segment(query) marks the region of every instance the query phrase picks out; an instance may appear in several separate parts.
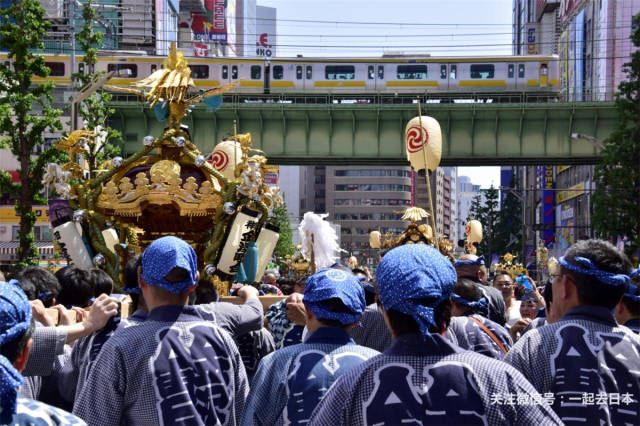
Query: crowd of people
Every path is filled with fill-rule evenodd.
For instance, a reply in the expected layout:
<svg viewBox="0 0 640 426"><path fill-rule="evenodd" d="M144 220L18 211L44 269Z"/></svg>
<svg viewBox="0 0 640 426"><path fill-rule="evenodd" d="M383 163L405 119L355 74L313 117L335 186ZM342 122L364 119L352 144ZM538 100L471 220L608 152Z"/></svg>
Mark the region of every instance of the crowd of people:
<svg viewBox="0 0 640 426"><path fill-rule="evenodd" d="M413 424L458 425L637 425L640 414L640 268L635 270L628 258L609 243L599 240L580 240L559 259L559 269L545 282L524 281L500 271L490 277L483 258L466 253L453 263L428 244L409 244L386 251L372 277L368 270L336 264L299 280L280 277L268 270L259 286L235 286L233 292L242 304L222 303L213 285L199 276L197 255L188 243L169 235L156 240L126 266L121 294L115 294L110 276L100 270L86 271L70 265L53 274L37 267L25 268L0 284L0 424L184 425L390 425ZM283 295L282 299L264 310L259 295ZM132 305L130 316L119 315L124 302Z"/></svg>

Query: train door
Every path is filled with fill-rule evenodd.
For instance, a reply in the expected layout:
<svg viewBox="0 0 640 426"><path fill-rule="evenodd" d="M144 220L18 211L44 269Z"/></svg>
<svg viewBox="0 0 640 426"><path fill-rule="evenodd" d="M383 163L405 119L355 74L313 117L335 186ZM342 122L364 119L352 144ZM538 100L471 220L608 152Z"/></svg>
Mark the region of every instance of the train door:
<svg viewBox="0 0 640 426"><path fill-rule="evenodd" d="M539 77L539 83L540 87L547 87L548 85L548 71L549 71L547 63L542 63L540 64Z"/></svg>
<svg viewBox="0 0 640 426"><path fill-rule="evenodd" d="M517 87L516 68L516 64L512 63L508 63L507 66L507 75L506 84L507 90L515 90Z"/></svg>
<svg viewBox="0 0 640 426"><path fill-rule="evenodd" d="M313 66L310 64L306 64L305 66L304 64L305 72L305 76L303 90L304 92L311 91L312 91L314 86L313 81Z"/></svg>
<svg viewBox="0 0 640 426"><path fill-rule="evenodd" d="M376 88L378 92L383 91L386 89L385 78L385 65L381 64L377 65L376 84Z"/></svg>
<svg viewBox="0 0 640 426"><path fill-rule="evenodd" d="M458 69L458 64L451 64L447 67L449 68L448 79L448 89L450 90L455 89L459 89L459 85L458 78L459 80Z"/></svg>
<svg viewBox="0 0 640 426"><path fill-rule="evenodd" d="M449 86L447 67L447 65L445 64L441 64L440 67L440 73L438 86L441 91L444 90L444 91L448 90Z"/></svg>
<svg viewBox="0 0 640 426"><path fill-rule="evenodd" d="M366 78L365 83L366 91L369 92L375 92L376 86L376 65L374 64L366 64Z"/></svg>
<svg viewBox="0 0 640 426"><path fill-rule="evenodd" d="M269 61L265 61L264 68L264 94L270 94L270 84L271 80L270 77L271 69L271 65Z"/></svg>
<svg viewBox="0 0 640 426"><path fill-rule="evenodd" d="M526 79L526 64L524 63L518 63L517 66L517 82L518 88L524 91L527 90L528 85L528 81Z"/></svg>

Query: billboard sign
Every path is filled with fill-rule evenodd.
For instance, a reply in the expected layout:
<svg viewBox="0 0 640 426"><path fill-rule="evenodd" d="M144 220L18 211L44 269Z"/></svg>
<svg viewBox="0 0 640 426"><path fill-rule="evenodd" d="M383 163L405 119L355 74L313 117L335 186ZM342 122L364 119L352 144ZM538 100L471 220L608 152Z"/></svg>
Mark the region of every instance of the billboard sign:
<svg viewBox="0 0 640 426"><path fill-rule="evenodd" d="M267 58L269 58L273 55L272 46L269 41L269 33L263 33L258 36L258 40L256 43L256 56Z"/></svg>
<svg viewBox="0 0 640 426"><path fill-rule="evenodd" d="M191 23L190 27L192 31L192 41L204 43L217 42L227 42L227 37L225 15L224 0L206 0L206 13L195 12L191 13Z"/></svg>
<svg viewBox="0 0 640 426"><path fill-rule="evenodd" d="M543 232L543 238L546 248L552 248L553 246L555 236L555 232L553 228L555 224L555 195L553 190L554 188L554 173L553 166L542 166L543 178L543 222L546 226Z"/></svg>
<svg viewBox="0 0 640 426"><path fill-rule="evenodd" d="M537 42L539 30L538 31L539 25L536 23L528 23L525 25L526 41L526 55L534 55L538 54Z"/></svg>

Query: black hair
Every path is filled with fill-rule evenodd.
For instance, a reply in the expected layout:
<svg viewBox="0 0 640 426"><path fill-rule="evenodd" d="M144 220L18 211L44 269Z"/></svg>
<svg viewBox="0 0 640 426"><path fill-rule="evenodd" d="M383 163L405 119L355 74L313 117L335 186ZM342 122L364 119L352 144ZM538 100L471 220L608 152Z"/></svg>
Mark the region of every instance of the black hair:
<svg viewBox="0 0 640 426"><path fill-rule="evenodd" d="M207 278L201 278L198 282L196 287L193 293L195 294L195 304L205 304L218 301L218 294L217 290Z"/></svg>
<svg viewBox="0 0 640 426"><path fill-rule="evenodd" d="M294 279L281 277L276 280L276 285L280 288L284 295L289 295L293 292L293 288L296 282Z"/></svg>
<svg viewBox="0 0 640 426"><path fill-rule="evenodd" d="M319 303L325 307L325 308L334 313L345 313L350 314L351 310L345 305L341 299L337 298L329 298ZM339 321L331 319L325 319L317 318L319 322L326 326L342 328L346 326Z"/></svg>
<svg viewBox="0 0 640 426"><path fill-rule="evenodd" d="M634 301L629 298L625 297L622 297L621 301L622 303L633 317L639 317L640 315L640 301ZM640 296L640 287L637 287L634 296Z"/></svg>
<svg viewBox="0 0 640 426"><path fill-rule="evenodd" d="M467 278L459 278L453 288L453 293L471 302L479 301L483 296L481 289L477 286L475 282ZM488 312L478 307L474 308L466 306L460 303L453 301L458 308L462 310L465 315L478 314L483 316L487 316Z"/></svg>
<svg viewBox="0 0 640 426"><path fill-rule="evenodd" d="M113 291L113 286L114 284L112 278L104 271L100 269L92 269L90 271L94 292L94 297L97 297L104 293L105 294L110 295Z"/></svg>
<svg viewBox="0 0 640 426"><path fill-rule="evenodd" d="M0 347L0 355L1 355L8 359L9 362L13 364L24 349L24 348L31 337L35 328L35 322L33 318L32 318L28 329L22 334L16 337L10 341L6 343Z"/></svg>
<svg viewBox="0 0 640 426"><path fill-rule="evenodd" d="M387 312L390 326L393 332L397 337L405 334L420 334L421 332L418 324L413 317L393 309L389 309ZM429 332L435 334L441 334L449 325L451 317L451 306L448 298L439 303L434 309L434 319L437 325L429 327ZM416 302L425 306L429 306L433 303L433 299L417 299Z"/></svg>
<svg viewBox="0 0 640 426"><path fill-rule="evenodd" d="M575 258L582 257L589 259L598 269L615 274L629 274L632 269L632 265L626 255L618 250L611 244L602 240L593 239L578 241L566 251L564 258L567 262L577 266L579 265ZM610 310L615 307L626 290L625 286L612 286L601 282L594 276L573 272L561 267L561 274L569 276L577 291L578 300L581 305L601 306Z"/></svg>
<svg viewBox="0 0 640 426"><path fill-rule="evenodd" d="M61 287L57 302L66 306L75 306L83 308L89 305L89 301L94 295L92 283L92 277L89 271L72 265L63 268L57 271L55 275L59 282Z"/></svg>
<svg viewBox="0 0 640 426"><path fill-rule="evenodd" d="M17 275L12 278L19 281L19 285L29 300L33 300L37 299L38 293L37 289L34 283L30 279L26 279L22 280Z"/></svg>
<svg viewBox="0 0 640 426"><path fill-rule="evenodd" d="M543 298L547 307L553 302L552 287L552 286L551 282L547 282L542 293Z"/></svg>
<svg viewBox="0 0 640 426"><path fill-rule="evenodd" d="M128 288L139 288L138 281L138 267L141 266L141 255L135 255L129 259L124 269L124 286ZM129 293L132 300L132 311L135 312L138 308L139 303L141 295L134 293Z"/></svg>
<svg viewBox="0 0 640 426"><path fill-rule="evenodd" d="M30 300L40 299L47 308L52 306L54 298L57 298L61 288L57 278L50 272L41 268L33 266L28 266L21 270L15 277L20 283L21 286L26 293L25 286L30 288L29 283L33 286L35 293L33 299L29 293L27 296Z"/></svg>
<svg viewBox="0 0 640 426"><path fill-rule="evenodd" d="M494 277L493 275L492 283L495 283L495 281L497 278L497 277L505 275L509 276L511 279L511 275L506 271L502 270L495 272Z"/></svg>
<svg viewBox="0 0 640 426"><path fill-rule="evenodd" d="M179 267L174 267L170 272L166 274L164 278L171 283L179 283L189 278L190 272L183 268Z"/></svg>

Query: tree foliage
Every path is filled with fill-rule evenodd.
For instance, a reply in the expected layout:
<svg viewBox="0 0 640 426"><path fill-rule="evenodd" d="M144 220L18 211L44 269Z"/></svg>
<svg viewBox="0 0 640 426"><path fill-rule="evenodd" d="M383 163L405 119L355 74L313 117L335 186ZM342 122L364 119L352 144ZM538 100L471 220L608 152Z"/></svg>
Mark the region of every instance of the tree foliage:
<svg viewBox="0 0 640 426"><path fill-rule="evenodd" d="M592 225L599 236L610 240L615 243L618 237L626 236L629 243L624 249L630 256L640 250L640 215L638 211L640 204L640 49L631 54L631 62L625 64L623 69L628 77L618 87L615 104L619 114L619 122L617 128L603 143L604 148L601 153L602 161L595 167L594 178L596 189L592 198L593 206ZM640 47L640 13L633 18L635 29L630 36L634 46Z"/></svg>
<svg viewBox="0 0 640 426"><path fill-rule="evenodd" d="M113 97L110 93L100 90L91 95L79 105L78 112L84 123L84 127L96 134L95 142L89 145L89 151L86 155L90 176L93 177L101 163L116 156L121 154L122 137L120 132L108 126L106 122L109 116L113 114L116 110L107 106ZM83 5L82 16L82 27L76 35L78 46L84 53L83 59L85 72L78 72L73 74L73 78L80 83L81 88L86 87L97 81L105 75L105 71L95 71L98 47L101 46L104 34L94 30L94 24L96 20L96 10L92 7L91 0Z"/></svg>
<svg viewBox="0 0 640 426"><path fill-rule="evenodd" d="M511 191L507 191L500 210L498 219L497 228L494 234L496 247L504 247L504 250L514 254L522 251L522 207L521 202ZM517 188L519 183L515 175L510 182L510 188ZM522 256L520 259L525 260Z"/></svg>
<svg viewBox="0 0 640 426"><path fill-rule="evenodd" d="M274 254L279 263L281 263L286 255L294 256L295 252L292 241L292 237L293 233L290 225L286 203L284 202L273 209L274 222L279 228L279 239L275 249Z"/></svg>
<svg viewBox="0 0 640 426"><path fill-rule="evenodd" d="M44 48L43 40L50 25L45 19L45 10L38 0L15 0L7 7L0 8L0 49L6 51L11 66L0 64L0 132L0 147L10 149L20 163L19 175L20 183L12 183L9 175L0 170L0 192L9 194L17 200L15 209L20 218L18 258L18 266L37 264L39 257L35 246L33 229L35 222L35 216L32 210L33 204L45 202L39 194L43 190L42 179L45 167L48 163L60 159L60 153L52 147L46 148L45 133L62 130L59 118L61 111L52 107L52 93L54 86L52 81L34 82L34 78L45 79L50 72L42 56L32 54L33 50ZM34 152L37 148L45 150L37 157Z"/></svg>
<svg viewBox="0 0 640 426"><path fill-rule="evenodd" d="M484 203L480 206L477 219L482 223L483 229L483 239L478 248L478 254L484 254L489 260L492 254L504 250L504 246L500 246L497 235L499 228L499 217L500 213L499 198L499 193L497 189L492 186L488 189L484 190Z"/></svg>

